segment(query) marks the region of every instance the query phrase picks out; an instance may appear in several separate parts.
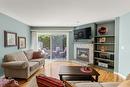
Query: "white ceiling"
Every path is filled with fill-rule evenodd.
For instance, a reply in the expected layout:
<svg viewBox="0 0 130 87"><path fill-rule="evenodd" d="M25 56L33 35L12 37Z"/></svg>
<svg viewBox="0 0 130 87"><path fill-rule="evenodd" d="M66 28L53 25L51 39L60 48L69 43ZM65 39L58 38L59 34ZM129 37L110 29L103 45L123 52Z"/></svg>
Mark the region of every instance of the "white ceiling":
<svg viewBox="0 0 130 87"><path fill-rule="evenodd" d="M88 23L99 21L112 19L116 17L124 14L130 11L130 0L0 0L0 12L5 14L18 20L28 25L33 26L73 26Z"/></svg>

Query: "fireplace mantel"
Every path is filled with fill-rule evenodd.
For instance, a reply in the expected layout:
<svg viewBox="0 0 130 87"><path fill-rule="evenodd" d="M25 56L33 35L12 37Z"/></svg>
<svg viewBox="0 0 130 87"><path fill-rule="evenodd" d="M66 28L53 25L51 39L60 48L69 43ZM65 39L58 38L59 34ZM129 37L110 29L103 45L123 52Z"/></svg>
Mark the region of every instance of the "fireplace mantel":
<svg viewBox="0 0 130 87"><path fill-rule="evenodd" d="M93 44L89 44L79 43L75 43L74 46L74 58L77 59L77 48L88 48L89 50L89 63L93 64Z"/></svg>

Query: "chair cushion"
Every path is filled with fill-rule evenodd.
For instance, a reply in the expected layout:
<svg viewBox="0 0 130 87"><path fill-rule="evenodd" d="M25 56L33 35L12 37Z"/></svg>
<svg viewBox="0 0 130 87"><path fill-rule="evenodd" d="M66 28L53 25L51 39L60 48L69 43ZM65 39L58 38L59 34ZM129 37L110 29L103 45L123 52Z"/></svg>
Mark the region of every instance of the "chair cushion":
<svg viewBox="0 0 130 87"><path fill-rule="evenodd" d="M40 59L32 59L29 61L34 62L39 62L39 65L44 64L44 59L42 58L38 58Z"/></svg>
<svg viewBox="0 0 130 87"><path fill-rule="evenodd" d="M100 83L96 82L92 82L88 83L79 83L75 84L75 87L102 87L102 85Z"/></svg>
<svg viewBox="0 0 130 87"><path fill-rule="evenodd" d="M35 70L39 65L39 63L37 62L29 62L30 70L31 71Z"/></svg>
<svg viewBox="0 0 130 87"><path fill-rule="evenodd" d="M55 78L44 76L39 76L35 77L37 78L38 87L64 87L64 85L62 81Z"/></svg>
<svg viewBox="0 0 130 87"><path fill-rule="evenodd" d="M28 59L28 60L32 59L33 55L33 50L32 49L24 51L25 54Z"/></svg>
<svg viewBox="0 0 130 87"><path fill-rule="evenodd" d="M78 83L88 83L92 81L66 81L73 86Z"/></svg>

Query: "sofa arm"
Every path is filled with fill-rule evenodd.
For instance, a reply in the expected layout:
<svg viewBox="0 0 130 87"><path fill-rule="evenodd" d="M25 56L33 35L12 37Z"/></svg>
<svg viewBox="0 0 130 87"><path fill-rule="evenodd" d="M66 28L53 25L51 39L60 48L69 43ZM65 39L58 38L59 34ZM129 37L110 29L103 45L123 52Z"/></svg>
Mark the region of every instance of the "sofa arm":
<svg viewBox="0 0 130 87"><path fill-rule="evenodd" d="M6 62L2 63L1 67L2 66L4 68L17 69L24 69L29 66L28 62L24 61L13 61L11 62Z"/></svg>

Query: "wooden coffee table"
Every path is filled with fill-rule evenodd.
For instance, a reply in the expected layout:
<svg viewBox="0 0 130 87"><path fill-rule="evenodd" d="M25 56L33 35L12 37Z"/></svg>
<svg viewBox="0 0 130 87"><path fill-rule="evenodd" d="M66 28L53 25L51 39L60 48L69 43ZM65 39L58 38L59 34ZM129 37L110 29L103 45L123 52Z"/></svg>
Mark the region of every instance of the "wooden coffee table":
<svg viewBox="0 0 130 87"><path fill-rule="evenodd" d="M74 81L78 81L82 80L82 81L86 80L94 82L92 81L94 81L98 82L98 78L100 74L94 69L92 67L92 72L90 73L85 73L81 71L80 72L80 68L83 66L63 66L61 67L60 68L60 73L59 71L60 80Z"/></svg>

